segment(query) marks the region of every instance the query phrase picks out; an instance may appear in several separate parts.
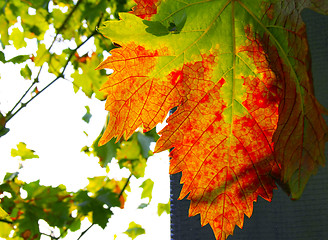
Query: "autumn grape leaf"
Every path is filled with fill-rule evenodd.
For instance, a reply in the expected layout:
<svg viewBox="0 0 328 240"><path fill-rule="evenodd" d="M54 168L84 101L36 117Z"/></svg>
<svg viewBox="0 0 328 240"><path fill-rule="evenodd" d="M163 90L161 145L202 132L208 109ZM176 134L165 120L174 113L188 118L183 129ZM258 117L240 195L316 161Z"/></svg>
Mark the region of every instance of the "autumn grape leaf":
<svg viewBox="0 0 328 240"><path fill-rule="evenodd" d="M177 110L167 120L168 124L161 132L155 148L157 152L174 148L171 152L170 174L181 172L183 187L180 194L181 199L186 196L191 200L189 215L201 214L201 225L210 224L217 239L225 239L232 234L236 224L242 229L244 214L250 218L253 210L253 203L260 196L270 202L276 181L288 185L293 199L299 198L310 176L315 173L319 165L324 165L324 145L327 138L328 129L322 115L325 111L314 97L309 52L305 28L300 12L307 7L327 14L328 6L323 0L285 1L254 0L198 1L154 1L139 0L131 13L120 13L120 21L108 21L99 31L120 47L111 51L111 56L99 65L98 69L108 68L115 70L101 89L107 96L106 108L110 113L109 124L99 143L104 144L114 137L129 137L141 124L146 131L152 129L157 123L162 122L171 108L178 106Z"/></svg>

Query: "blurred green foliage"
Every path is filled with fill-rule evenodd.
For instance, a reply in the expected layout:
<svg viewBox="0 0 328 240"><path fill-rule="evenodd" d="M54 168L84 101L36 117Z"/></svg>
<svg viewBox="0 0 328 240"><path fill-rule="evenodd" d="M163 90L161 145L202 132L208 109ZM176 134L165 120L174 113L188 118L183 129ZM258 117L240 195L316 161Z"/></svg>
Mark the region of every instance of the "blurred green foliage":
<svg viewBox="0 0 328 240"><path fill-rule="evenodd" d="M59 79L66 79L73 78L72 86L75 92L81 91L89 98L94 97L102 102L106 96L98 90L107 79L105 71L95 71L96 66L104 59L104 51L108 52L115 47L110 41L98 33L97 29L104 21L118 19L118 12L130 11L135 2L130 0L0 0L0 51L0 65L5 68L7 64L19 64L22 81L30 81L30 86L9 112L0 112L0 137L4 138L9 131L6 125L14 116L34 99ZM143 178L148 158L153 154L150 149L150 144L158 139L158 135L154 129L147 133L137 132L128 140L118 140L114 139L102 146L98 146L99 139L105 128L90 146L86 146L81 149L84 153L98 157L100 166L105 168L115 157L118 161L119 168L127 168L130 172L129 178L124 178L118 181L107 176L101 176L89 178L89 184L76 192L68 192L63 184L56 187L40 185L40 180L28 183L19 179L20 169L13 173L7 173L0 185L0 237L5 239L26 240L39 239L43 235L53 239L59 239L65 237L69 231L73 232L81 229L81 220L88 218L92 225L98 225L102 228L106 227L108 220L113 214L112 208L116 207L123 208L127 197L126 191L130 190L129 183L132 178ZM26 143L20 142L11 152L12 157L18 157L20 161L33 158L40 158L33 150L27 148ZM27 54L10 57L7 50L11 47L19 50L30 45L36 45L37 51ZM146 231L141 226L132 222L125 233L133 239ZM153 181L147 178L140 187L143 188L142 198L148 197L150 202L152 197ZM81 54L77 51L88 42L94 43L94 47ZM81 118L88 124L92 116L90 108L86 105L86 114ZM41 232L39 225L41 219L49 225L49 232ZM49 84L49 79L41 79L43 70L53 74L53 78ZM55 236L54 229L59 229L60 235ZM81 238L88 229L80 234ZM67 73L68 68L74 70ZM22 161L19 168L23 168Z"/></svg>

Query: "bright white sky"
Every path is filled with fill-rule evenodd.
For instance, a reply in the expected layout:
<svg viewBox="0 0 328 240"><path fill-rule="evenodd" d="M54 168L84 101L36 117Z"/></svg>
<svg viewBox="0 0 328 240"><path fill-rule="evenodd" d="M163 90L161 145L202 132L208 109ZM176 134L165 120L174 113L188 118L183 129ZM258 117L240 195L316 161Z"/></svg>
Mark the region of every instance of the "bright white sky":
<svg viewBox="0 0 328 240"><path fill-rule="evenodd" d="M81 148L86 145L90 146L102 129L107 113L104 109L104 102L88 98L80 91L75 95L72 84L66 80L60 79L34 100L11 120L6 127L10 128L10 133L0 138L0 179L2 180L6 172L13 172L18 170L18 161L11 157L11 149L16 147L19 142L25 142L28 148L36 151L40 158L24 161L24 167L20 172L19 178L24 181L29 182L41 179L41 184L56 186L60 184L66 185L68 191L75 191L88 185L87 177L101 176L106 175L106 171L99 166L97 158L81 153ZM163 213L161 217L157 217L157 203L168 203L169 197L168 152L163 152L148 159L145 177L141 179L132 178L130 185L132 190L128 197L124 210L116 209L105 230L95 225L82 239L113 239L114 234L118 234L117 240L131 239L125 234L121 234L128 228L129 223L133 221L141 225L146 230L146 234L135 239L157 239L166 240L170 239L170 220L168 214ZM22 79L19 70L23 65L4 64L0 63L0 111L4 113L11 109L32 82ZM154 182L153 197L150 205L142 210L136 208L141 204L148 202L148 198L140 200L142 189L138 187L146 178L151 178ZM123 177L128 177L129 172L119 169L117 164L111 164L109 174L119 180ZM55 77L44 70L40 77L41 82L37 88L41 89ZM20 49L19 54L31 54L36 52L36 46L31 42L27 48ZM81 118L86 113L85 106L90 106L92 117L89 124L85 123ZM19 52L9 47L6 51L6 59L16 56ZM70 234L64 239L77 239L82 231ZM87 221L82 224L81 230L84 230L91 224ZM33 68L33 62L30 66L35 77L38 70ZM70 72L66 71L66 78L70 77ZM49 233L46 226L42 231ZM90 49L92 45L84 46ZM41 239L50 239L46 236ZM87 137L83 132L84 130L88 135Z"/></svg>

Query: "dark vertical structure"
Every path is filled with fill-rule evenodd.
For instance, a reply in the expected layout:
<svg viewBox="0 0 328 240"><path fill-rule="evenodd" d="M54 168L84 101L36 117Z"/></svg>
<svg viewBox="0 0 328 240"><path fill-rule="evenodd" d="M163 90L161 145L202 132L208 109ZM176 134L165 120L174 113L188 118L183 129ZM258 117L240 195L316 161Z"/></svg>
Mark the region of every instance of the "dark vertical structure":
<svg viewBox="0 0 328 240"><path fill-rule="evenodd" d="M270 203L259 197L258 202L254 203L254 210L251 219L245 217L244 226L242 230L236 227L233 236L229 236L227 240L323 240L328 239L328 165L324 168L320 168L317 174L311 178L300 200L296 201L291 201L287 195L280 189L274 191L273 201ZM307 31L312 59L312 68L316 95L322 105L328 108L328 16L321 15L307 9L301 14L307 26ZM189 200L177 200L181 189L180 180L182 173L171 175L171 240L215 240L214 235L209 225L201 227L199 215L188 218ZM326 143L326 159L328 159L328 146Z"/></svg>

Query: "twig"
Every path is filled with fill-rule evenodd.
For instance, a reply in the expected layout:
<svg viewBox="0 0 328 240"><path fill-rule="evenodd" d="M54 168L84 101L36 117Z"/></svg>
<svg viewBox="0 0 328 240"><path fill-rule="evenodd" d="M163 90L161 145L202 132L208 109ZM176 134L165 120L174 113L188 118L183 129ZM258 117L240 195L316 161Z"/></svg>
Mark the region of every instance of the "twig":
<svg viewBox="0 0 328 240"><path fill-rule="evenodd" d="M51 238L51 240L55 240L60 239L50 234L43 233L39 233L42 235L47 236Z"/></svg>
<svg viewBox="0 0 328 240"><path fill-rule="evenodd" d="M24 98L30 91L34 86L35 84L39 82L39 76L41 72L42 68L42 66L41 66L38 73L36 78L35 79L19 100L11 110L7 113L6 118L6 122L8 122L16 113L20 111L21 108L25 107L27 103L21 105L21 106L13 115L12 113L21 102L22 104L22 101ZM68 14L63 22L56 32L56 34L49 48L48 47L48 51L49 53L54 44L58 36L64 28L67 23L71 17L83 0L79 0L73 8L71 12ZM62 71L61 75L63 73Z"/></svg>
<svg viewBox="0 0 328 240"><path fill-rule="evenodd" d="M80 240L85 233L94 226L94 223L92 223L87 229L83 231L77 240Z"/></svg>
<svg viewBox="0 0 328 240"><path fill-rule="evenodd" d="M127 186L128 185L130 180L132 176L132 173L131 173L128 178L126 182L118 196L118 198L120 198L125 190Z"/></svg>
<svg viewBox="0 0 328 240"><path fill-rule="evenodd" d="M12 114L7 115L6 120L7 124L9 122L11 118L15 116L19 111L27 105L34 99L50 86L59 79L63 77L64 77L64 73L69 63L75 52L91 38L95 35L99 33L95 30L90 34L86 40L79 45L73 50L72 51L67 60L62 71L61 72L57 77L46 86L30 99L25 103L21 103L21 105L17 110L17 111Z"/></svg>
<svg viewBox="0 0 328 240"><path fill-rule="evenodd" d="M65 19L61 25L56 32L56 34L53 41L50 46L49 48L49 52L55 42L57 38L60 33L64 28L67 23L73 14L76 10L77 8L83 0L79 0L68 15L67 15Z"/></svg>

